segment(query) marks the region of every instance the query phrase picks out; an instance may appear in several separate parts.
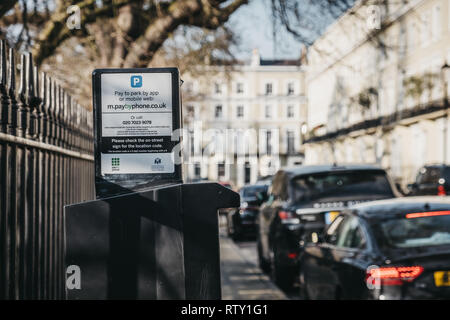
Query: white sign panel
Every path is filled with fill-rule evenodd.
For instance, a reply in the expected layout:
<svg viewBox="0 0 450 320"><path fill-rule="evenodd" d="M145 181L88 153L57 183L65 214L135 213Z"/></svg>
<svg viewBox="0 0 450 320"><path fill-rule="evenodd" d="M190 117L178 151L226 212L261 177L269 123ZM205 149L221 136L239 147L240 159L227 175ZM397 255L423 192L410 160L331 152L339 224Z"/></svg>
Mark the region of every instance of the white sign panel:
<svg viewBox="0 0 450 320"><path fill-rule="evenodd" d="M101 79L101 175L114 174L173 173L175 169L172 150L173 144L171 140L173 119L172 82L172 73L102 73Z"/></svg>

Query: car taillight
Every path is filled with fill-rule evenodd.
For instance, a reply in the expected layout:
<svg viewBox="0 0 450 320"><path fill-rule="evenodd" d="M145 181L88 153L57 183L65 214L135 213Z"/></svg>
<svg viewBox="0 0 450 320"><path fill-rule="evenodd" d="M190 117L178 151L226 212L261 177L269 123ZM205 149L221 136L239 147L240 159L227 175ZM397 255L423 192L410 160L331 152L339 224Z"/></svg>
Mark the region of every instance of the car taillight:
<svg viewBox="0 0 450 320"><path fill-rule="evenodd" d="M298 253L288 253L288 258L291 259L296 259L298 257Z"/></svg>
<svg viewBox="0 0 450 320"><path fill-rule="evenodd" d="M390 285L401 285L405 282L411 282L417 278L425 269L421 266L404 266L400 267L386 267L374 268L367 271L366 281L370 281L372 285L380 284L389 286Z"/></svg>
<svg viewBox="0 0 450 320"><path fill-rule="evenodd" d="M280 219L283 220L291 219L294 218L294 213L287 211L280 211L278 214Z"/></svg>
<svg viewBox="0 0 450 320"><path fill-rule="evenodd" d="M407 219L417 218L428 217L439 216L450 215L450 211L446 210L448 211L437 211L421 212L405 214Z"/></svg>
<svg viewBox="0 0 450 320"><path fill-rule="evenodd" d="M438 188L438 190L437 195L440 196L446 196L446 194L445 187L443 185L439 185Z"/></svg>

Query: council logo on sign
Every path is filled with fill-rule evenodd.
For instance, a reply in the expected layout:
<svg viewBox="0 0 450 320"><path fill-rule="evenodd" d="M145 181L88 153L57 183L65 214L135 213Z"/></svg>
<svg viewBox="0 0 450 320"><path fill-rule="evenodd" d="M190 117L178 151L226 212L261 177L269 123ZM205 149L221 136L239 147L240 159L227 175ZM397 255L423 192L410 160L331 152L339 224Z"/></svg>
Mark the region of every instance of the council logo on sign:
<svg viewBox="0 0 450 320"><path fill-rule="evenodd" d="M131 76L131 87L135 88L139 88L142 87L142 76L138 75L136 76Z"/></svg>
<svg viewBox="0 0 450 320"><path fill-rule="evenodd" d="M155 164L151 165L152 170L155 171L160 172L165 170L165 166L162 164L162 160L160 157L156 157L153 162Z"/></svg>
<svg viewBox="0 0 450 320"><path fill-rule="evenodd" d="M120 158L111 158L111 165L112 171L119 171L120 169Z"/></svg>

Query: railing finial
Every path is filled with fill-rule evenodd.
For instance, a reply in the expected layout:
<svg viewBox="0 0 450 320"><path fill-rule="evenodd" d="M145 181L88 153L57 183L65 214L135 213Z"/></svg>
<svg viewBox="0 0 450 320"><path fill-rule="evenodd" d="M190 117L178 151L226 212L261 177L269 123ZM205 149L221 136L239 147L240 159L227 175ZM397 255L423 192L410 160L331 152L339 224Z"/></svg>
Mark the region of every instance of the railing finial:
<svg viewBox="0 0 450 320"><path fill-rule="evenodd" d="M27 86L26 81L27 83L26 70L26 55L21 53L20 58L20 77L19 96L20 100L24 103L26 103L26 96Z"/></svg>
<svg viewBox="0 0 450 320"><path fill-rule="evenodd" d="M37 108L40 102L37 89L38 87L37 78L35 74L36 72L37 74L37 67L36 69L33 62L33 58L31 53L27 53L26 74L26 81L27 85L26 90L26 97L30 108L33 109Z"/></svg>
<svg viewBox="0 0 450 320"><path fill-rule="evenodd" d="M8 75L8 90L10 97L15 97L16 84L15 71L16 71L15 66L15 52L13 48L9 48L9 56Z"/></svg>
<svg viewBox="0 0 450 320"><path fill-rule="evenodd" d="M6 89L7 75L7 67L6 48L6 42L4 39L0 41L0 88Z"/></svg>

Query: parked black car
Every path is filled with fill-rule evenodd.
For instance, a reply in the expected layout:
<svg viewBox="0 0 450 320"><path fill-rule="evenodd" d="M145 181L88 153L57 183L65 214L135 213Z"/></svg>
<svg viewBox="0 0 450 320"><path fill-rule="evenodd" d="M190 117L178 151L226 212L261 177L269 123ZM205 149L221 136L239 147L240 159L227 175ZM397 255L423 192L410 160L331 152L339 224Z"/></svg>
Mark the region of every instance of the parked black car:
<svg viewBox="0 0 450 320"><path fill-rule="evenodd" d="M235 240L241 239L245 237L255 237L256 233L256 220L262 200L261 195L266 195L270 181L266 181L259 184L244 186L239 191L241 202L240 208L231 210L227 213L227 234Z"/></svg>
<svg viewBox="0 0 450 320"><path fill-rule="evenodd" d="M257 246L260 269L270 273L276 284L283 289L288 289L294 284L298 270L298 258L304 243L303 237L309 238L312 233L320 233L329 222L345 207L359 202L396 197L398 193L384 170L373 166L361 165L338 166L334 165L323 165L319 166L303 166L279 170L274 177L265 203L261 206L258 218L258 225Z"/></svg>
<svg viewBox="0 0 450 320"><path fill-rule="evenodd" d="M416 181L412 184L408 185L409 193L408 195L412 196L429 195L435 195L444 196L450 193L450 166L441 164L435 165L427 165L421 168L417 174Z"/></svg>
<svg viewBox="0 0 450 320"><path fill-rule="evenodd" d="M357 205L341 213L331 224L323 236L313 235L313 242L307 244L300 260L300 289L303 297L313 299L427 299L450 298L450 199L446 197L405 197L396 199L378 201Z"/></svg>

